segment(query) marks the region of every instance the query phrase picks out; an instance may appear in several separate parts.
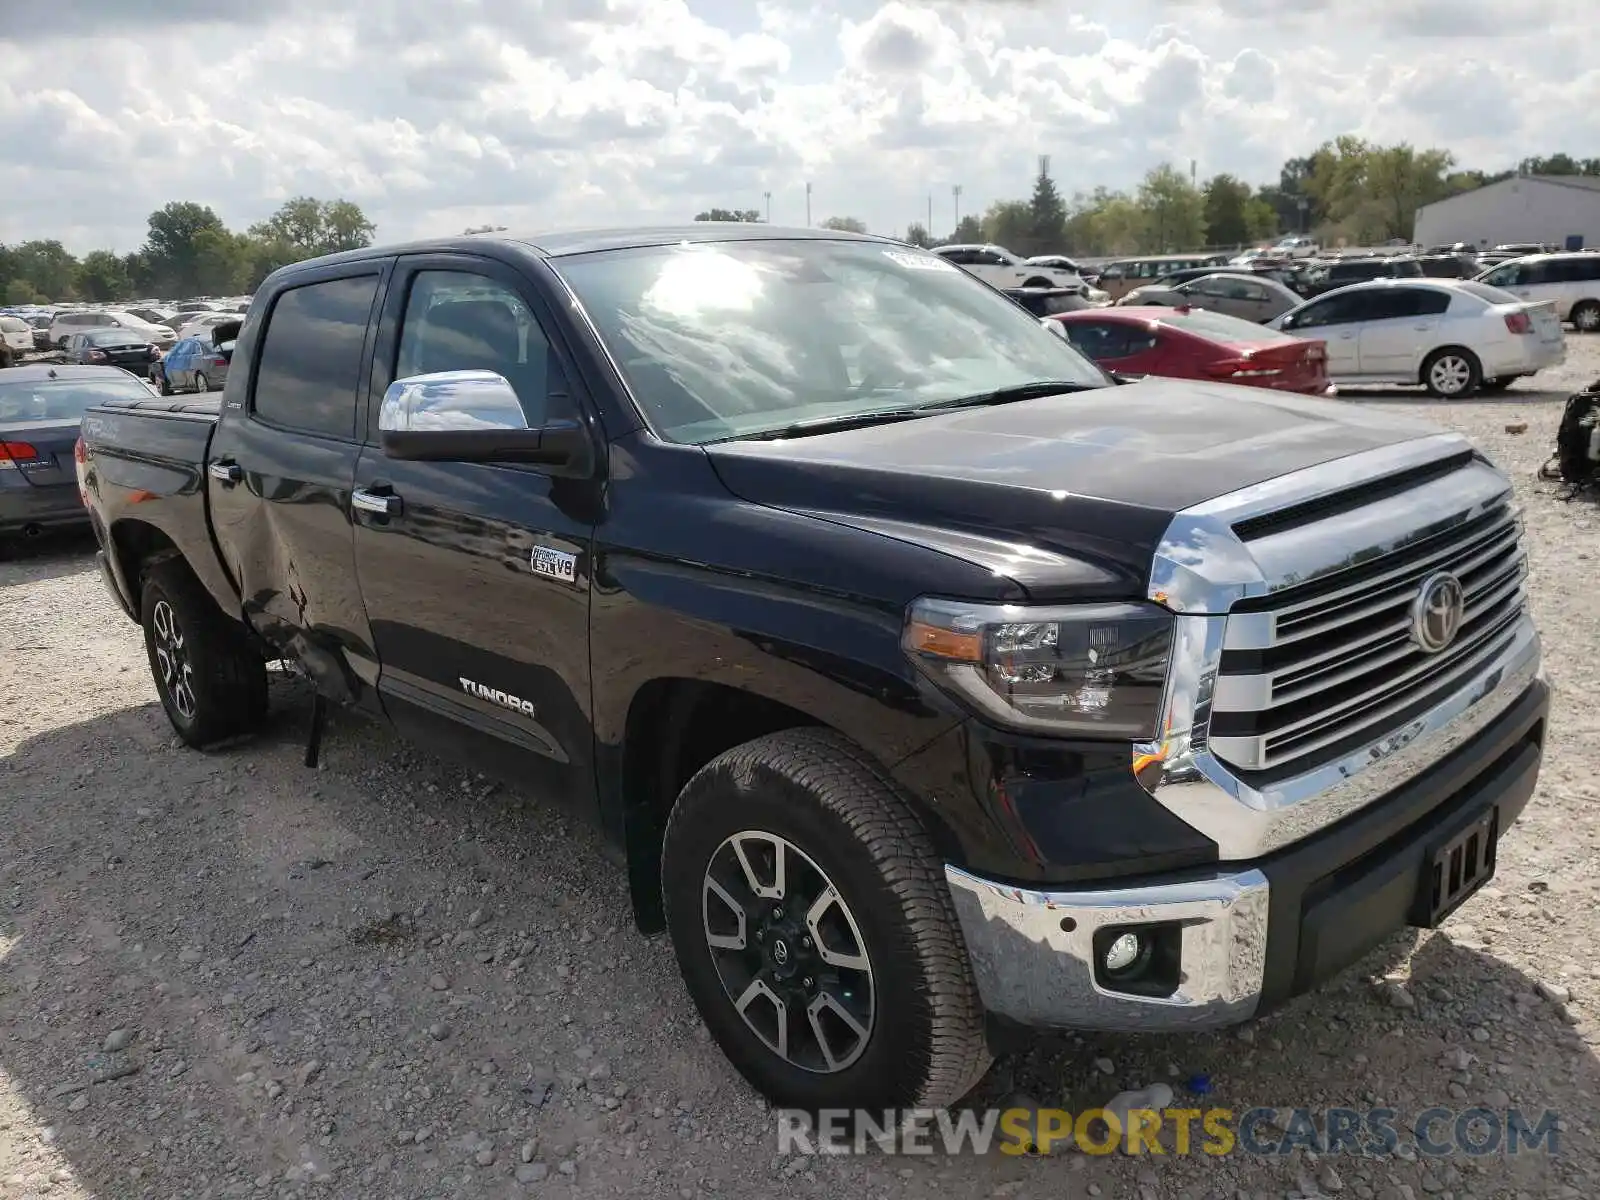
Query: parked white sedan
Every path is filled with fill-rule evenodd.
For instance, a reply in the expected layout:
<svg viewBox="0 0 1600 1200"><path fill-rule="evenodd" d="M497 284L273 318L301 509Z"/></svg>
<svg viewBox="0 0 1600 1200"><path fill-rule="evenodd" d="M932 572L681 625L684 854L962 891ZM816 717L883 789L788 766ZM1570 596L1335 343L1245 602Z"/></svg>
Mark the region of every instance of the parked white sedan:
<svg viewBox="0 0 1600 1200"><path fill-rule="evenodd" d="M1328 374L1335 384L1420 384L1440 398L1459 398L1478 389L1501 391L1517 379L1564 362L1566 342L1553 304L1521 301L1516 296L1479 282L1448 279L1375 279L1323 294L1266 323L1272 328L1326 341Z"/></svg>

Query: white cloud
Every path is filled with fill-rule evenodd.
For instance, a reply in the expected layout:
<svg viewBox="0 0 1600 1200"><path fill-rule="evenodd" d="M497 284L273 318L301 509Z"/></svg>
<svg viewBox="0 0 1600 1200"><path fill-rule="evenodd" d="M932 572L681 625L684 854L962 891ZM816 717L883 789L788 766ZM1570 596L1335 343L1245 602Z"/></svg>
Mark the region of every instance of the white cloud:
<svg viewBox="0 0 1600 1200"><path fill-rule="evenodd" d="M50 19L0 31L0 166L7 184L0 208L0 241L57 236L75 250L139 245L148 212L171 198L208 202L236 229L263 218L290 195L343 196L363 205L385 240L454 232L485 221L521 229L682 220L711 205L761 208L769 190L776 222L803 223L806 180L814 183L813 218L850 214L885 232L925 217L931 194L937 230L951 223L951 185L961 184L963 212L1027 193L1037 156L1048 153L1064 190L1128 186L1162 159L1259 181L1339 132L1451 148L1464 164L1495 168L1561 148L1582 155L1600 133L1600 35L1570 0L1307 0L1285 7L1280 0L652 0L253 0L248 6L177 0L150 7L119 0L53 0Z"/></svg>

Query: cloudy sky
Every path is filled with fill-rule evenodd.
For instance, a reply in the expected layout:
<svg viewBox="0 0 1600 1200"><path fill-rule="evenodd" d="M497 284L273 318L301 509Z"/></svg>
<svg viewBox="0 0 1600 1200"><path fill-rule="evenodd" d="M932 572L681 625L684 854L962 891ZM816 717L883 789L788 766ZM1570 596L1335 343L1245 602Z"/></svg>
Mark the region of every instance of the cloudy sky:
<svg viewBox="0 0 1600 1200"><path fill-rule="evenodd" d="M961 185L963 213L1026 192L1041 153L1064 190L1127 186L1161 159L1270 181L1283 160L1341 132L1450 147L1464 164L1498 168L1531 153L1600 154L1600 33L1575 0L1002 0L937 3L890 0L53 0L0 25L0 243L54 236L76 251L138 246L148 211L173 198L200 200L241 229L295 194L355 199L377 223L380 240L452 232L484 222L528 229L686 219L707 206L765 208L776 223L805 223L805 182L813 183L812 216L852 215L887 233L925 216L932 195L935 233L953 224L952 185Z"/></svg>

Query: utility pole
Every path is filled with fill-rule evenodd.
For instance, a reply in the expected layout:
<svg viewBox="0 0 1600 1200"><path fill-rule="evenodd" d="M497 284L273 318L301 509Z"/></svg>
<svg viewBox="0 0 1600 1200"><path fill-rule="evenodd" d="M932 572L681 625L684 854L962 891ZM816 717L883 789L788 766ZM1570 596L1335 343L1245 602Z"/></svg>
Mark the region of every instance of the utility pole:
<svg viewBox="0 0 1600 1200"><path fill-rule="evenodd" d="M960 202L963 188L960 184L952 185L953 208L955 225L959 227L960 221Z"/></svg>
<svg viewBox="0 0 1600 1200"><path fill-rule="evenodd" d="M808 181L805 185L806 209L806 219L807 227L811 227L812 223L812 184Z"/></svg>
<svg viewBox="0 0 1600 1200"><path fill-rule="evenodd" d="M927 221L926 230L931 240L933 225L933 196L931 192L927 195Z"/></svg>
<svg viewBox="0 0 1600 1200"><path fill-rule="evenodd" d="M771 224L771 200L772 194L770 190L763 193L764 197L766 212L766 223Z"/></svg>

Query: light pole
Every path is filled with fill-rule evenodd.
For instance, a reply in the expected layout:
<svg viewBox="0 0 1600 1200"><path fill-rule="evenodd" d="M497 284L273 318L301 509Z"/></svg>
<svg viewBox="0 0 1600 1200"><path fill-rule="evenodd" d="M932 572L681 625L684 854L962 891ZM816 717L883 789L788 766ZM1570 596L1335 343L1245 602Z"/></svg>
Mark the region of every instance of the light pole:
<svg viewBox="0 0 1600 1200"><path fill-rule="evenodd" d="M955 225L959 227L960 221L960 202L962 191L962 186L956 183L952 188L953 208Z"/></svg>
<svg viewBox="0 0 1600 1200"><path fill-rule="evenodd" d="M1307 223L1309 204L1307 197L1301 196L1298 200L1297 205L1300 217L1300 228L1299 232L1304 235L1307 231Z"/></svg>
<svg viewBox="0 0 1600 1200"><path fill-rule="evenodd" d="M772 193L768 191L763 192L766 211L766 223L771 224L771 199Z"/></svg>
<svg viewBox="0 0 1600 1200"><path fill-rule="evenodd" d="M807 227L811 227L812 223L812 184L808 181L805 185L806 209L806 219Z"/></svg>

